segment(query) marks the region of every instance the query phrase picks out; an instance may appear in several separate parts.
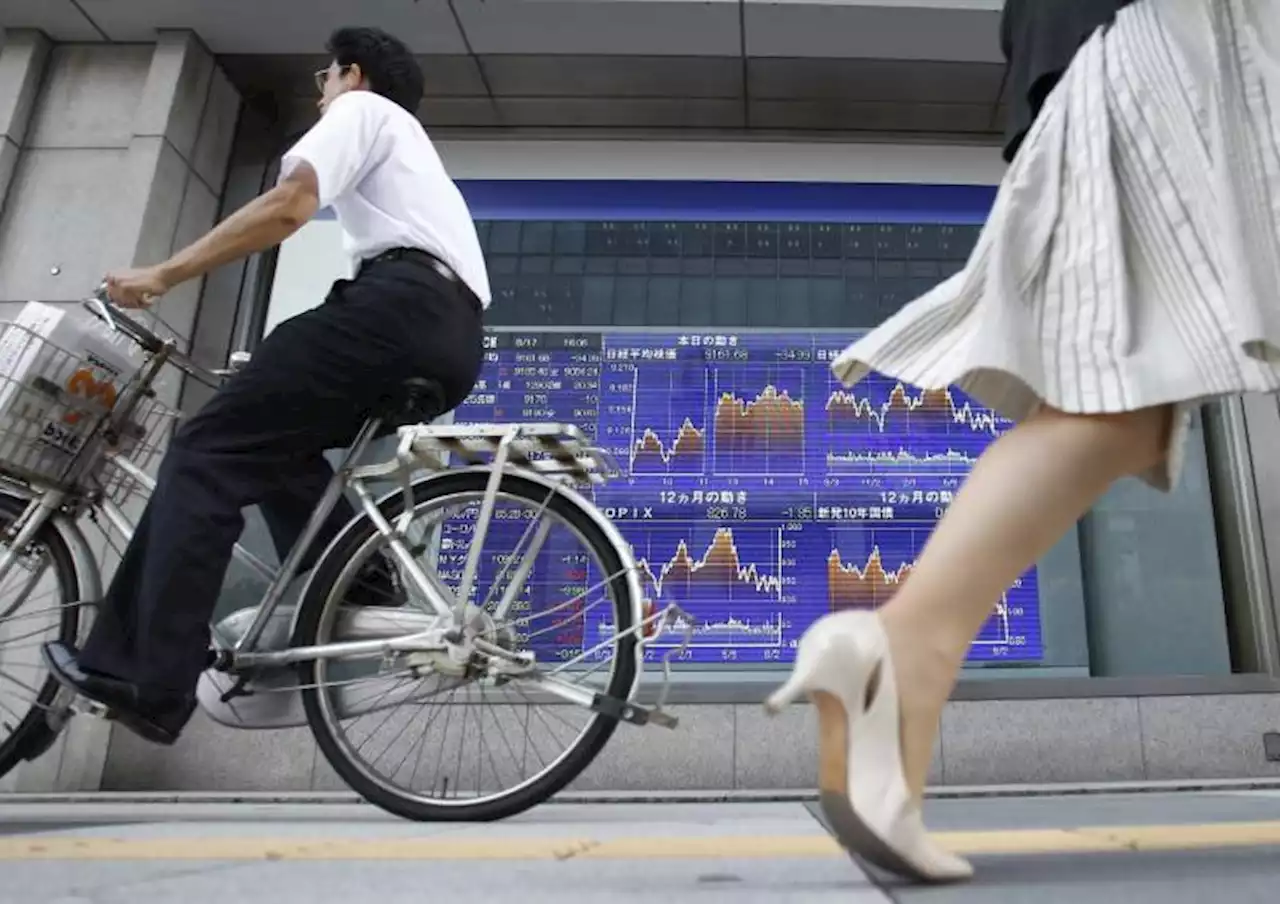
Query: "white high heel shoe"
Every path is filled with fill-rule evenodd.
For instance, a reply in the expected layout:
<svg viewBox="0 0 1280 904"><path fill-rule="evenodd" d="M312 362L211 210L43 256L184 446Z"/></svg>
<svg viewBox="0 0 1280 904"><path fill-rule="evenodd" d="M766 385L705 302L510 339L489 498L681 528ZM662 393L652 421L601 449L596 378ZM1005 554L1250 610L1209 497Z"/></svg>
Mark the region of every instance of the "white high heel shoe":
<svg viewBox="0 0 1280 904"><path fill-rule="evenodd" d="M765 702L766 709L773 714L806 693L816 705L819 719L819 785L821 806L839 842L853 854L882 869L919 882L954 882L972 877L973 867L965 860L938 847L926 833L918 804L911 799L904 773L901 753L899 700L888 640L878 615L867 611L848 611L825 616L810 627L799 643L791 677Z"/></svg>

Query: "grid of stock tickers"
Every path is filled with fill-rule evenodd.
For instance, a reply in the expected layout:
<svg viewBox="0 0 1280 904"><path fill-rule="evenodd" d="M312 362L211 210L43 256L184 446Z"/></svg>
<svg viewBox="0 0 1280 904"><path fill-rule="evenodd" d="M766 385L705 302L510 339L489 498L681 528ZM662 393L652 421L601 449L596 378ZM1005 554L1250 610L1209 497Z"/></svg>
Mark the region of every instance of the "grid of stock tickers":
<svg viewBox="0 0 1280 904"><path fill-rule="evenodd" d="M685 663L751 668L792 661L800 634L823 613L880 606L907 579L922 547L977 457L1010 424L956 390L924 391L875 375L849 389L832 374L829 364L851 338L848 332L697 333L680 330L575 332L513 330L488 333L485 366L471 396L454 412L457 423L550 422L574 424L615 455L625 475L593 490L593 498L632 546L649 602L677 601L693 620L693 643L679 655ZM1035 665L1044 657L1035 569L1023 575L998 601L969 654L971 664ZM568 590L586 591L603 580L581 555L567 554L552 541L543 546L528 582L522 607L532 611L563 605ZM606 641L614 628L605 616L541 637L538 654L567 660ZM481 579L498 572L526 526L495 521L481 559ZM442 568L466 555L465 525L448 522L442 536ZM650 657L679 646L686 632L673 630L653 640Z"/></svg>

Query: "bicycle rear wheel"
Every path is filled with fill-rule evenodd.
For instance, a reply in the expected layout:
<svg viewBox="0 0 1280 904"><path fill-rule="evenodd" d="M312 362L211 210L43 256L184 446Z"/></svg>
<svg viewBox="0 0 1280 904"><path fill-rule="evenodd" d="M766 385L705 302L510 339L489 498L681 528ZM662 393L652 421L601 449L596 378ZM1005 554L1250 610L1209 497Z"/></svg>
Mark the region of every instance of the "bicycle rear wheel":
<svg viewBox="0 0 1280 904"><path fill-rule="evenodd" d="M46 714L57 693L58 685L49 675L40 655L40 645L53 640L76 644L81 626L80 583L71 549L53 524L46 523L0 584L0 777L6 774L22 762L39 756L52 745L57 733L48 725ZM0 494L0 531L7 530L27 509L27 501Z"/></svg>
<svg viewBox="0 0 1280 904"><path fill-rule="evenodd" d="M402 654L375 664L319 660L303 663L300 669L306 715L321 751L340 778L365 799L394 814L418 821L487 821L505 818L541 803L565 787L590 764L615 731L617 719L552 696L533 677L500 682L487 677L467 679L419 665L424 654ZM484 549L502 549L503 553L483 555L472 602L489 614L493 637L513 652L533 651L542 670L591 693L627 700L635 690L638 668L634 602L620 555L586 509L537 481L513 475L503 477ZM455 594L488 474L466 470L425 480L413 490L414 519L409 536L425 566L437 549L441 560L435 571ZM320 562L300 608L295 645L317 645L346 639L337 628L347 587L364 562L386 545L372 523L364 519L355 523ZM533 548L520 541L540 531L543 518L549 526L528 574L519 579L520 559ZM385 516L394 519L405 507L404 493L396 493L382 505ZM395 629L396 609L379 609L376 617L389 619L389 637L413 632L405 626ZM507 586L520 582L505 617L497 619ZM412 596L406 605L421 621L426 603L414 607Z"/></svg>

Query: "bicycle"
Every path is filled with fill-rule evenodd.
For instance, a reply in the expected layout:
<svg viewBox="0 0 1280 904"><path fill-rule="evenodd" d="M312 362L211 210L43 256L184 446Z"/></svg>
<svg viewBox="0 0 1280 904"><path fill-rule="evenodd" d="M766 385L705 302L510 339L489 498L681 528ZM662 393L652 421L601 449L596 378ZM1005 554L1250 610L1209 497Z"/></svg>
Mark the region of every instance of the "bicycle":
<svg viewBox="0 0 1280 904"><path fill-rule="evenodd" d="M444 409L440 384L417 378L370 415L344 456L301 537L277 570L238 545L234 556L268 583L260 601L212 624L210 659L197 691L200 708L220 723L249 730L305 724L338 776L368 802L407 819L478 821L506 818L543 802L576 778L602 750L619 723L677 727L666 707L672 659L685 653L693 623L675 601L659 606L646 598L629 544L580 489L602 484L619 472L614 460L571 424L430 424ZM73 644L83 636L103 581L80 522L86 518L108 535L128 538L135 527L121 507L134 492L156 487L145 466L158 452L178 414L158 398L154 383L166 365L214 388L250 359L238 352L227 369L209 370L111 303L101 288L82 306L137 348L142 364L111 404L68 391L68 375L88 365L81 358L29 334L46 361L41 374L20 384L1 376L38 414L0 432L0 585L13 574L21 578L18 601L0 605L0 657L17 622L48 614L57 639ZM414 744L389 775L367 763L342 727L345 720L383 717L368 736L394 747L413 723L423 724L422 708L445 697L421 736L444 715L443 745L458 707L512 690L520 696L492 714L495 724L521 721L545 734L569 712L587 721L560 754L510 785L504 784L480 716L481 742L469 757L463 752L422 790L405 787L397 777L416 752L410 783L416 783L425 739ZM48 750L69 719L80 713L111 717L47 677L26 682L7 674L0 658L0 693L6 681L31 695L26 714L0 705L0 775ZM47 462L49 412L67 411L94 419L58 469L33 466ZM347 604L354 577L378 560L395 570L401 597L382 604ZM300 564L342 493L355 496L357 514L303 575ZM663 680L654 705L636 701L646 661L660 661ZM47 572L55 578L58 605L22 611ZM371 464L359 464L376 436L395 435L395 454ZM486 557L480 552L486 540L519 535L510 554ZM564 590L568 600L537 613L541 588ZM420 707L398 732L385 713L405 704ZM599 590L609 609L588 627L588 599ZM28 651L46 638L23 627L9 641L25 641ZM565 553L555 529L584 546L586 555ZM304 576L293 611L283 604L291 583ZM418 517L452 511L437 525L420 530ZM433 680L438 686L418 696L403 683ZM520 755L521 771L538 746L528 734ZM585 627L572 629L562 617L581 617ZM460 791L470 767L476 787ZM380 481L394 481L395 488L376 493ZM492 582L481 599L482 577Z"/></svg>

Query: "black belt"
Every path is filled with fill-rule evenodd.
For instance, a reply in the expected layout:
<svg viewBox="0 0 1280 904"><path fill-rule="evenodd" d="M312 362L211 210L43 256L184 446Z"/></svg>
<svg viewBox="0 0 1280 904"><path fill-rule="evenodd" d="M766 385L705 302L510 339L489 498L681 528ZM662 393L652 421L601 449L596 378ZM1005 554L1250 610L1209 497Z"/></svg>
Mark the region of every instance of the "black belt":
<svg viewBox="0 0 1280 904"><path fill-rule="evenodd" d="M429 267L446 280L455 285L472 306L477 314L483 315L483 305L472 289L457 273L454 269L434 254L418 248L401 247L387 250L371 258L366 259L360 264L359 272L363 273L366 268L374 264L387 261L410 260Z"/></svg>

